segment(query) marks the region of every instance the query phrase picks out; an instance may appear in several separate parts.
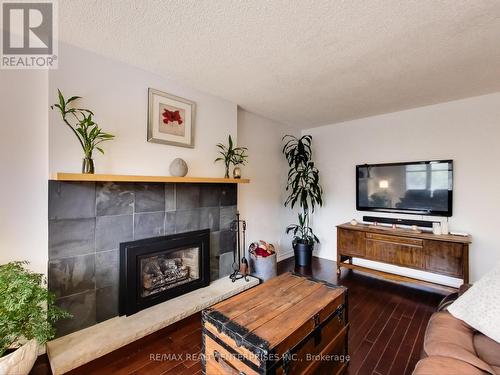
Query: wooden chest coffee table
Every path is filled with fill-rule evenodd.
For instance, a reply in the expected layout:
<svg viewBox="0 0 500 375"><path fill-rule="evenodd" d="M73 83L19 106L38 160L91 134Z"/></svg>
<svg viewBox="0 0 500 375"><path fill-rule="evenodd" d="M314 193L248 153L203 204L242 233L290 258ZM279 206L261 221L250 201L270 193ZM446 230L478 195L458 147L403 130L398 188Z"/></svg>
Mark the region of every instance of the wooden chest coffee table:
<svg viewBox="0 0 500 375"><path fill-rule="evenodd" d="M347 306L347 289L290 273L286 273L209 308L202 312L203 330L203 372L208 375L226 374L235 375L276 374L342 374L346 369L349 358L347 350L348 325Z"/></svg>

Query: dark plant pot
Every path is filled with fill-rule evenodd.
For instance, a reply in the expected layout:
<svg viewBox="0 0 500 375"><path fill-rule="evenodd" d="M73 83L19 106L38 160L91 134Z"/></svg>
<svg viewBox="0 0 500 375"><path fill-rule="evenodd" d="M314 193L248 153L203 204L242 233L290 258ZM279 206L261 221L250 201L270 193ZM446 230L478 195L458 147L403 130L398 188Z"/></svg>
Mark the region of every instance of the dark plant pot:
<svg viewBox="0 0 500 375"><path fill-rule="evenodd" d="M314 245L313 244L309 244L295 243L293 248L294 248L295 261L296 265L303 267L310 267L312 263L312 253Z"/></svg>

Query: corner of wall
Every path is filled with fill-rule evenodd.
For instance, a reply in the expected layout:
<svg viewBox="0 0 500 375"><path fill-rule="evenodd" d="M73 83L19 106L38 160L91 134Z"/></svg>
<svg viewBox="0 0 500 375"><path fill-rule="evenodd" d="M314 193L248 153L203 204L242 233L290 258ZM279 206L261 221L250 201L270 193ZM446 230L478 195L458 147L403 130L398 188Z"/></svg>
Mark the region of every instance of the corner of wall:
<svg viewBox="0 0 500 375"><path fill-rule="evenodd" d="M1 81L0 90L0 111L3 124L0 128L0 137L3 141L0 151L0 157L3 161L2 176L5 182L0 186L1 194L4 198L0 215L0 263L18 260L26 260L30 262L29 268L34 271L46 274L47 270L48 248L47 206L48 198L48 98L48 72L44 70L11 70L0 72Z"/></svg>
<svg viewBox="0 0 500 375"><path fill-rule="evenodd" d="M248 221L248 241L263 240L274 244L277 249L277 255L278 261L285 259L293 255L291 247L291 237L285 234L285 227L295 220L295 213L283 205L285 193L284 192L286 177L288 170L286 161L281 153L282 137L286 134L300 134L298 130L288 126L247 111L238 107L238 145L249 147L249 154L248 165L242 168L244 176L252 179L249 185L240 185L238 200L239 208L243 218Z"/></svg>

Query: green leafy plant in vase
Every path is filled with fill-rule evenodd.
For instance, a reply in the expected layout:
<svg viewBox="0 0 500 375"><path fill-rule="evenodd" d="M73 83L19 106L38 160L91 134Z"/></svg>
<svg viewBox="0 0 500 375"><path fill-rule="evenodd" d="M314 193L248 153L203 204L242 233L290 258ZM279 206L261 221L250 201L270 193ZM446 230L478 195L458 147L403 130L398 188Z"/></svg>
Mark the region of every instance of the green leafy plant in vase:
<svg viewBox="0 0 500 375"><path fill-rule="evenodd" d="M234 167L233 172L233 178L237 179L241 178L241 170L240 165L246 165L248 155L244 153L247 149L243 147L242 146L243 151L241 152L236 153L233 162Z"/></svg>
<svg viewBox="0 0 500 375"><path fill-rule="evenodd" d="M316 168L312 158L312 136L306 135L299 138L289 135L283 136L284 145L282 151L285 156L289 166L288 178L286 188L287 195L284 205L293 208L298 205L301 211L298 215L298 224L289 225L286 230L287 234L292 232L294 236L293 241L293 245L296 262L299 266L305 266L307 267L311 265L312 253L315 243L319 243L318 237L314 234L310 224L310 218L316 206L322 206L322 188L320 184L319 170Z"/></svg>
<svg viewBox="0 0 500 375"><path fill-rule="evenodd" d="M58 103L52 105L50 109L58 109L64 122L76 136L84 152L84 157L82 167L82 173L86 173L91 174L95 172L93 157L94 149L104 154L104 150L99 145L104 142L114 139L114 135L104 132L94 120L94 113L90 110L82 108L72 107L73 102L82 98L74 95L66 100L60 90L58 90Z"/></svg>
<svg viewBox="0 0 500 375"><path fill-rule="evenodd" d="M38 346L53 338L55 334L54 323L59 319L72 317L68 313L55 306L55 296L46 289L46 280L43 274L35 273L26 268L27 262L11 262L0 266L0 373L28 374L36 359L38 352Z"/></svg>
<svg viewBox="0 0 500 375"><path fill-rule="evenodd" d="M233 173L234 178L241 178L241 172L239 169L238 165L245 165L248 155L245 153L249 150L245 147L235 147L231 135L228 135L228 144L227 146L221 143L216 144L222 157L215 158L215 163L220 161L224 162L225 168L225 178L229 178L229 174L231 165L235 166L235 170Z"/></svg>

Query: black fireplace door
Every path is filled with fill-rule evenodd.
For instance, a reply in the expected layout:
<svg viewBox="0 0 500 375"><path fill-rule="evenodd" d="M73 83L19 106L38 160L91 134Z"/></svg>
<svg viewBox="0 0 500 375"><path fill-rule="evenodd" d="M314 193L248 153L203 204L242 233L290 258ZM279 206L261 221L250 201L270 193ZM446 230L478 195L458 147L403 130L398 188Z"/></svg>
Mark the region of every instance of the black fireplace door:
<svg viewBox="0 0 500 375"><path fill-rule="evenodd" d="M146 308L205 286L209 285L209 262L210 230L205 230L196 231L129 242L120 244L120 282L119 311L120 315L130 315Z"/></svg>

